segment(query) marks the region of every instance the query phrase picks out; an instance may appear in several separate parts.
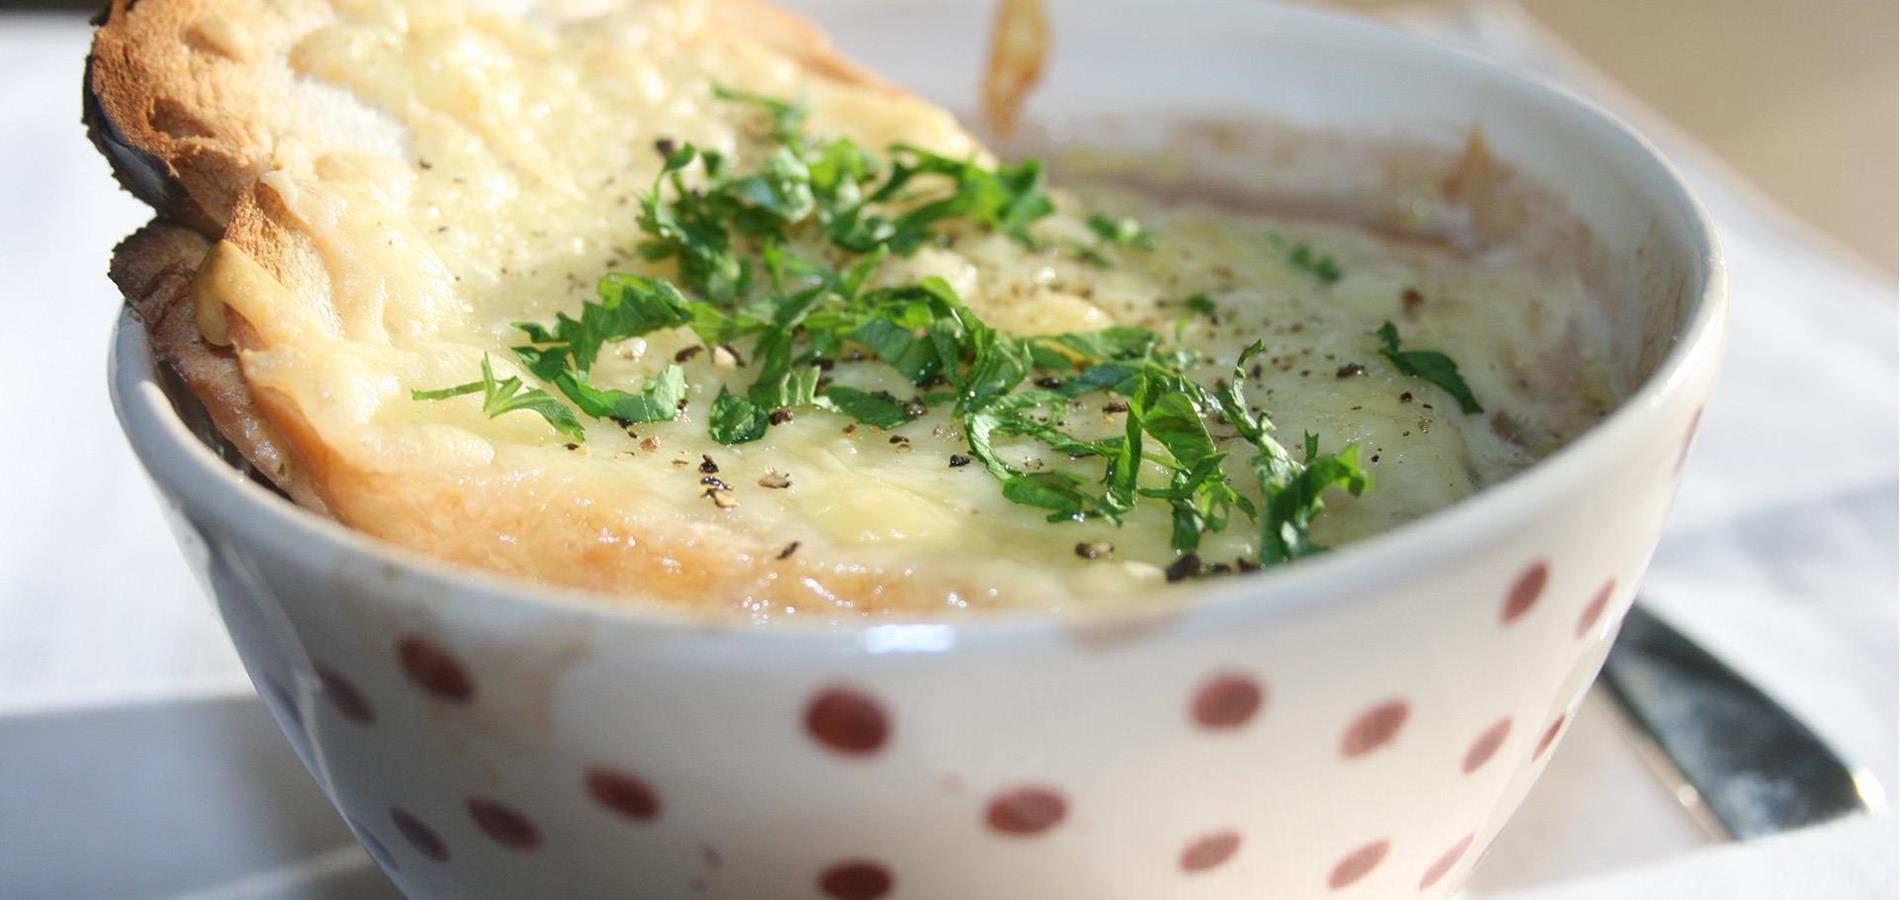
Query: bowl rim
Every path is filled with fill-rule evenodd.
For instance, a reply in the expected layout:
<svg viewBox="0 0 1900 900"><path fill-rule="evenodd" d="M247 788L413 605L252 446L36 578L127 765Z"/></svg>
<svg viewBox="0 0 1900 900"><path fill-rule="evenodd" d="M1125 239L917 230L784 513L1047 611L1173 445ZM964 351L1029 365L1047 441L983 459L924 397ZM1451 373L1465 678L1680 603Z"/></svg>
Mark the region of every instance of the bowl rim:
<svg viewBox="0 0 1900 900"><path fill-rule="evenodd" d="M244 530L288 555L323 553L362 556L395 574L413 576L462 593L453 603L510 603L523 612L579 615L602 626L711 634L740 633L781 644L845 644L871 652L944 649L942 641L926 640L914 647L890 639L890 628L924 628L966 640L1007 643L1060 631L1153 619L1191 611L1201 626L1224 630L1250 618L1284 615L1327 598L1348 598L1412 572L1455 564L1568 494L1598 471L1597 459L1632 440L1719 355L1727 304L1725 265L1713 223L1680 174L1652 143L1618 117L1558 83L1467 49L1348 13L1248 1L1257 14L1309 20L1314 27L1356 30L1383 40L1411 43L1417 51L1443 55L1493 79L1516 82L1548 104L1564 107L1632 154L1627 168L1652 167L1669 189L1657 205L1683 216L1692 254L1693 309L1673 335L1672 346L1640 386L1590 429L1526 470L1460 501L1331 553L1243 578L1234 578L1161 602L1080 613L1031 608L948 616L813 617L761 625L728 610L631 601L451 564L373 537L301 507L252 481L197 437L179 415L160 385L146 331L129 304L121 306L108 351L108 390L123 431L160 493L175 492L218 518L237 523L262 515Z"/></svg>

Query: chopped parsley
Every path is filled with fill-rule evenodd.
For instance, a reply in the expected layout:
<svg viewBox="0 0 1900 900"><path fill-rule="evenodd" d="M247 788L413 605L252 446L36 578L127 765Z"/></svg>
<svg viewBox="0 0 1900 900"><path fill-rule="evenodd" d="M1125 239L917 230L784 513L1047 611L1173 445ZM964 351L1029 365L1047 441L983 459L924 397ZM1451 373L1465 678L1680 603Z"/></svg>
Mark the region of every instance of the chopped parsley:
<svg viewBox="0 0 1900 900"><path fill-rule="evenodd" d="M482 410L488 417L495 418L512 411L525 410L535 412L561 433L577 440L584 439L582 427L570 409L544 390L525 386L520 378L513 376L501 381L495 380L489 356L484 354L481 366L482 380L437 390L415 390L410 394L414 401L435 401L478 392L483 394Z"/></svg>
<svg viewBox="0 0 1900 900"><path fill-rule="evenodd" d="M1483 408L1460 373L1457 364L1442 352L1425 350L1401 351L1396 327L1388 320L1375 332L1383 345L1379 352L1403 374L1418 377L1442 388L1456 399L1462 412L1470 414L1483 412Z"/></svg>
<svg viewBox="0 0 1900 900"><path fill-rule="evenodd" d="M824 395L838 411L861 423L888 430L899 427L911 421L913 417L904 404L886 392L868 392L844 386L833 386L828 389Z"/></svg>
<svg viewBox="0 0 1900 900"><path fill-rule="evenodd" d="M710 435L721 444L729 446L754 441L764 437L769 423L769 412L744 397L723 388L711 406L709 425Z"/></svg>
<svg viewBox="0 0 1900 900"><path fill-rule="evenodd" d="M643 259L672 263L675 279L610 273L576 317L558 314L553 324L518 323L528 342L512 349L527 370L571 402L512 378L496 383L484 357L483 381L413 396L420 401L483 391L489 415L529 408L578 441L583 433L574 411L626 425L674 420L687 403L684 350L638 393L594 386L588 378L604 345L664 330L689 329L716 360L752 374L750 387L721 386L706 415L710 437L726 446L750 442L793 422L795 408L823 409L878 429L898 429L934 407L947 407L969 449L949 458L953 468L976 462L997 480L1002 497L1043 512L1051 522L1102 520L1116 525L1143 503L1167 508L1180 576L1229 567L1202 567L1196 555L1205 538L1244 516L1261 529L1258 565L1275 565L1321 550L1308 531L1331 487L1357 494L1371 486L1352 446L1323 457L1311 435L1297 461L1273 438L1271 422L1244 402L1242 365L1261 350L1257 343L1239 358L1232 383L1210 391L1185 374L1202 359L1140 326L1025 337L1003 334L985 322L940 277L868 288L882 263L945 238L940 228L952 222L975 224L1035 249L1044 246L1030 228L1054 210L1037 162L991 167L896 144L882 159L846 139L818 140L804 134L804 106L716 86L714 96L758 111L771 144L746 172L719 153L660 140L664 162L638 213ZM832 383L824 373L842 364L887 365L917 390L912 398ZM1124 415L1119 433L1091 439L1070 432L1063 418L1085 395L1107 394L1104 412ZM1089 218L1098 248L1153 249L1153 240L1134 219ZM1224 422L1237 433L1259 486L1258 498L1236 488L1228 469L1244 471L1210 426ZM1017 465L998 452L996 440L1022 438L1069 463L1057 469L1031 458ZM1289 262L1331 282L1338 268L1302 245L1289 255ZM1188 310L1213 317L1217 307L1199 294L1182 302ZM819 238L818 260L801 259L791 249L795 235L803 248ZM707 492L723 510L737 505L721 482Z"/></svg>
<svg viewBox="0 0 1900 900"><path fill-rule="evenodd" d="M1132 247L1144 250L1154 250L1154 244L1151 236L1143 230L1139 222L1129 217L1111 219L1104 215L1098 213L1090 215L1087 225L1105 244L1121 247Z"/></svg>
<svg viewBox="0 0 1900 900"><path fill-rule="evenodd" d="M1284 252L1287 264L1294 269L1308 273L1328 285L1336 283L1344 276L1333 256L1319 253L1306 243L1288 246L1284 238L1277 234L1269 234L1268 241L1277 250Z"/></svg>

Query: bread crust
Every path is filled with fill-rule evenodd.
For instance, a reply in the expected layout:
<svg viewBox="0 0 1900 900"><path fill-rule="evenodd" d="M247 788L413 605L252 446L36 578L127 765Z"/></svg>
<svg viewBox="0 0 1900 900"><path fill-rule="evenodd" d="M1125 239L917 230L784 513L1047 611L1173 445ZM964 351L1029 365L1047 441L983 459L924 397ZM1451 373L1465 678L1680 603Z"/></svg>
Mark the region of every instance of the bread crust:
<svg viewBox="0 0 1900 900"><path fill-rule="evenodd" d="M500 500L501 487L483 484L481 476L375 472L355 465L329 446L292 399L245 378L246 352L270 349L259 330L227 308L229 347L207 342L197 321L192 285L216 240L239 248L291 293L328 292L328 276L296 219L259 179L270 167L274 111L260 98L256 50L217 25L220 18L246 16L244 0L114 0L96 34L85 75L85 119L89 135L125 188L154 208L157 218L115 248L110 274L148 331L155 358L178 374L231 445L299 505L430 556L526 578L612 594L694 604L738 603L807 573L821 575L826 589L803 605L869 612L906 605L907 591L870 569L779 557L781 547L745 546L687 527L632 523L602 514L583 496L562 496L558 482L540 486L532 509ZM815 77L892 92L896 91L834 52L819 31L794 15L755 0L715 0L714 17L792 60Z"/></svg>

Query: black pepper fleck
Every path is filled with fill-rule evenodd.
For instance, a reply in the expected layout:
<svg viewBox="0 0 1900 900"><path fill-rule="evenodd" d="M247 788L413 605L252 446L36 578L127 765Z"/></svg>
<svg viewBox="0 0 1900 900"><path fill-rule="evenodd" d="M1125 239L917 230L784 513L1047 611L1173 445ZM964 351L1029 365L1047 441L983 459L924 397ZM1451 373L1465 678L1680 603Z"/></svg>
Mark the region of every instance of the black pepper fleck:
<svg viewBox="0 0 1900 900"><path fill-rule="evenodd" d="M654 147L660 156L664 158L672 156L677 150L677 145L671 138L662 138L655 141Z"/></svg>
<svg viewBox="0 0 1900 900"><path fill-rule="evenodd" d="M970 457L959 454L950 454L948 462L949 468L956 468L969 465L972 461Z"/></svg>
<svg viewBox="0 0 1900 900"><path fill-rule="evenodd" d="M776 557L777 560L784 560L790 557L800 548L801 544L799 541L792 541L779 551Z"/></svg>
<svg viewBox="0 0 1900 900"><path fill-rule="evenodd" d="M1412 403L1414 398L1412 392L1406 391L1399 395L1398 400L1402 403Z"/></svg>
<svg viewBox="0 0 1900 900"><path fill-rule="evenodd" d="M707 475L700 478L700 483L709 487L715 490L724 491L730 490L730 487L721 479L713 475Z"/></svg>
<svg viewBox="0 0 1900 900"><path fill-rule="evenodd" d="M774 409L769 413L768 418L769 423L775 426L784 424L793 420L794 415L791 409L784 407L779 407Z"/></svg>
<svg viewBox="0 0 1900 900"><path fill-rule="evenodd" d="M1201 575L1202 562L1197 554L1191 552L1183 555L1176 560L1165 569L1166 579L1170 584Z"/></svg>
<svg viewBox="0 0 1900 900"><path fill-rule="evenodd" d="M685 363L691 360L700 354L703 350L703 346L695 344L682 349L675 354L673 358L676 363Z"/></svg>
<svg viewBox="0 0 1900 900"><path fill-rule="evenodd" d="M702 454L702 461L698 468L701 473L708 474L713 474L720 471L718 466L709 455Z"/></svg>
<svg viewBox="0 0 1900 900"><path fill-rule="evenodd" d="M1113 544L1097 541L1095 542L1080 542L1076 544L1074 549L1077 556L1086 559L1098 559L1111 555L1114 550Z"/></svg>
<svg viewBox="0 0 1900 900"><path fill-rule="evenodd" d="M1364 374L1367 368L1362 364L1355 362L1349 363L1339 368L1336 372L1336 377L1340 379L1345 379Z"/></svg>

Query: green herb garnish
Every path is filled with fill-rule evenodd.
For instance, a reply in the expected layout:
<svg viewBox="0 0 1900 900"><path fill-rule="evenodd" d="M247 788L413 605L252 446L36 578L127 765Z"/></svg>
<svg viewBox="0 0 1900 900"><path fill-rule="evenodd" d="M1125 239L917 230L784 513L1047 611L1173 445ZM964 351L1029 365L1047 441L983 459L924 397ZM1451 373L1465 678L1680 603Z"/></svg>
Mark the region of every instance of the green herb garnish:
<svg viewBox="0 0 1900 900"><path fill-rule="evenodd" d="M902 426L914 418L905 404L886 392L868 392L844 386L832 386L823 394L838 411L861 423L888 430Z"/></svg>
<svg viewBox="0 0 1900 900"><path fill-rule="evenodd" d="M1091 215L1087 223L1089 228L1106 244L1122 247L1132 247L1144 250L1154 250L1154 244L1151 236L1145 232L1135 219L1128 217L1111 219L1104 215L1097 213Z"/></svg>
<svg viewBox="0 0 1900 900"><path fill-rule="evenodd" d="M1258 343L1239 359L1232 384L1211 392L1185 375L1201 359L1142 327L1116 326L1098 332L1016 337L985 324L939 277L867 289L880 264L945 237L939 228L955 220L984 227L1031 247L1041 246L1030 226L1053 211L1037 162L991 168L898 144L881 159L848 140L819 141L804 134L804 106L717 87L716 97L755 108L765 116L772 145L743 173L720 154L661 141L662 170L641 202L642 256L675 264L678 279L610 274L576 317L558 315L553 325L520 323L530 344L512 349L525 367L588 416L629 424L673 420L688 394L681 365L669 365L636 393L593 386L588 377L604 345L662 330L684 328L755 376L743 393L722 385L707 414L710 437L727 446L758 440L797 407L825 409L876 429L900 429L933 407L946 405L968 442L970 456L952 456L952 468L979 460L1008 500L1044 511L1049 521L1121 520L1142 503L1166 505L1181 571L1200 571L1196 549L1241 514L1261 527L1260 565L1274 565L1320 550L1307 533L1329 487L1359 493L1371 486L1351 447L1323 457L1309 435L1304 459L1295 461L1273 437L1270 421L1244 403L1240 366L1261 349ZM529 408L577 440L582 432L570 406L516 378L496 383L484 358L484 381L414 396L426 400L485 390L489 414ZM1079 398L1098 393L1116 398L1103 406L1125 414L1119 435L1079 438L1062 420ZM853 363L886 365L915 387L913 398L830 383L824 371ZM1096 215L1087 220L1098 247L1079 249L1105 262L1108 247L1152 249L1154 242L1136 221ZM1223 420L1240 434L1260 488L1258 500L1239 490L1226 472L1231 459L1209 425ZM1065 461L1063 468L1004 460L993 442L1008 437L1029 439ZM1288 261L1330 282L1339 277L1336 265L1301 245ZM1212 317L1218 310L1205 294L1181 301L1189 311ZM821 237L820 262L799 258L790 248ZM738 354L749 339L750 363Z"/></svg>
<svg viewBox="0 0 1900 900"><path fill-rule="evenodd" d="M434 401L480 392L483 396L482 410L491 419L515 410L527 410L538 414L559 432L577 440L583 439L583 430L572 411L547 392L534 387L526 387L519 377L512 376L499 382L495 379L488 354L484 354L481 366L482 380L437 390L415 390L410 393L413 401Z"/></svg>
<svg viewBox="0 0 1900 900"><path fill-rule="evenodd" d="M1456 399L1462 412L1471 414L1483 412L1483 407L1479 404L1469 386L1461 375L1455 362L1442 352L1423 350L1401 351L1398 334L1393 324L1387 321L1375 332L1383 344L1380 353L1404 374L1421 378L1445 390Z"/></svg>
<svg viewBox="0 0 1900 900"><path fill-rule="evenodd" d="M1294 247L1289 254L1287 262L1295 268L1308 272L1328 284L1336 283L1344 276L1331 255L1318 255L1306 244L1301 244Z"/></svg>
<svg viewBox="0 0 1900 900"><path fill-rule="evenodd" d="M1329 254L1321 254L1305 243L1288 246L1284 238L1277 234L1269 233L1268 242L1273 248L1286 254L1286 263L1293 268L1308 273L1328 285L1335 283L1343 277L1343 273L1338 266L1336 260Z"/></svg>
<svg viewBox="0 0 1900 900"><path fill-rule="evenodd" d="M769 410L763 409L741 395L734 394L722 388L721 392L712 404L709 425L710 435L721 444L729 446L757 440L763 437L769 424Z"/></svg>
<svg viewBox="0 0 1900 900"><path fill-rule="evenodd" d="M1261 529L1259 564L1266 567L1325 550L1310 539L1310 524L1323 508L1322 493L1329 487L1336 487L1356 496L1373 487L1371 477L1358 465L1356 445L1348 445L1336 455L1319 456L1317 435L1305 434L1303 462L1295 462L1273 438L1271 421L1250 411L1241 390L1246 362L1264 350L1264 344L1255 341L1237 360L1230 385L1217 399L1228 422L1259 450L1251 462L1264 499L1257 519Z"/></svg>

